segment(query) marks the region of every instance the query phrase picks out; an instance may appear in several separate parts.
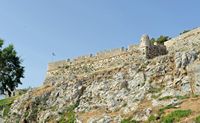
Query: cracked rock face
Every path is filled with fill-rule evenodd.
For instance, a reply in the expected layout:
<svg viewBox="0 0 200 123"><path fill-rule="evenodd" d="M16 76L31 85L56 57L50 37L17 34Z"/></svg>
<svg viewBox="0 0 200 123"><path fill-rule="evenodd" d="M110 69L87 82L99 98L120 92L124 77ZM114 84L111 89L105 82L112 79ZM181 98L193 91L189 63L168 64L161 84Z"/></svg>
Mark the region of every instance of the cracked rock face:
<svg viewBox="0 0 200 123"><path fill-rule="evenodd" d="M130 117L136 120L143 121L147 120L152 113L152 110L161 106L173 105L174 107L182 101L175 97L180 96L184 96L192 94L200 95L200 59L199 55L200 49L200 33L196 36L188 38L185 37L177 39L183 42L175 42L172 46L168 46L169 53L165 55L157 57L153 59L144 59L139 52L133 51L128 51L116 56L103 57L102 59L95 59L89 58L79 62L77 61L68 66L63 65L56 69L48 72L49 78L47 84L41 87L30 90L25 94L16 99L12 105L9 114L10 118L5 119L7 123L12 123L18 121L21 123L29 122L30 123L58 122L64 119L65 121L69 120L69 114L74 118L77 123L110 123L114 122L119 123L125 118ZM171 99L165 100L166 96Z"/></svg>
<svg viewBox="0 0 200 123"><path fill-rule="evenodd" d="M184 68L189 64L193 63L197 58L197 52L195 51L189 51L187 52L177 52L175 55L175 60L176 68L182 68L180 67Z"/></svg>

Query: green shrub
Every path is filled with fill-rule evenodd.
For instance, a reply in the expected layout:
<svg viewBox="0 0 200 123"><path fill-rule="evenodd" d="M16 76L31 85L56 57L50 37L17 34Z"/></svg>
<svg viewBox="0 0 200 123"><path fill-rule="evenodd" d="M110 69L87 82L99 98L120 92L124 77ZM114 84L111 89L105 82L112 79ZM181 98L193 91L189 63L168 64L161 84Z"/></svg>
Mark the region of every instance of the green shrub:
<svg viewBox="0 0 200 123"><path fill-rule="evenodd" d="M3 110L3 117L9 116L8 115L8 114L10 110L10 108L12 104L17 97L15 96L16 97L11 97L0 100L0 110Z"/></svg>
<svg viewBox="0 0 200 123"><path fill-rule="evenodd" d="M32 109L28 114L24 114L28 116L26 118L32 121L34 121L37 117L39 111L39 107L35 107L38 105L36 104L34 104L34 107L36 108L32 108ZM27 110L27 112L28 112L28 111Z"/></svg>
<svg viewBox="0 0 200 123"><path fill-rule="evenodd" d="M159 99L160 101L163 100L172 99L174 97L172 96L167 96L163 97Z"/></svg>
<svg viewBox="0 0 200 123"><path fill-rule="evenodd" d="M154 122L156 121L156 117L153 115L152 115L148 118L148 122L151 122L149 123Z"/></svg>
<svg viewBox="0 0 200 123"><path fill-rule="evenodd" d="M190 97L189 95L184 95L186 96L176 96L177 99L186 99Z"/></svg>
<svg viewBox="0 0 200 123"><path fill-rule="evenodd" d="M161 88L155 88L151 87L148 91L150 93L157 93L161 91L163 89Z"/></svg>
<svg viewBox="0 0 200 123"><path fill-rule="evenodd" d="M66 111L68 112L63 112L65 113L61 114L61 119L60 117L59 123L75 123L76 118L75 117L75 112L73 111Z"/></svg>
<svg viewBox="0 0 200 123"><path fill-rule="evenodd" d="M186 99L190 97L189 95L184 95L186 96L174 96L176 97L170 96L166 96L159 99L160 100L165 100L174 98L181 99Z"/></svg>
<svg viewBox="0 0 200 123"><path fill-rule="evenodd" d="M177 108L175 106L171 105L167 105L166 107L159 109L159 114L163 114L166 109Z"/></svg>
<svg viewBox="0 0 200 123"><path fill-rule="evenodd" d="M9 116L8 115L8 114L10 111L10 105L8 105L4 107L3 113L3 117Z"/></svg>
<svg viewBox="0 0 200 123"><path fill-rule="evenodd" d="M153 46L154 42L156 42L156 39L154 38L152 38L151 37L150 42Z"/></svg>
<svg viewBox="0 0 200 123"><path fill-rule="evenodd" d="M74 109L78 106L78 102L77 104L69 106L70 107L67 107L65 111L61 114L61 119L60 117L59 123L75 123L76 117L75 119L75 114Z"/></svg>
<svg viewBox="0 0 200 123"><path fill-rule="evenodd" d="M16 98L17 97L10 97L8 98L7 98L0 100L0 107L7 105L11 105L14 101Z"/></svg>
<svg viewBox="0 0 200 123"><path fill-rule="evenodd" d="M199 116L195 118L195 123L200 123L200 116Z"/></svg>
<svg viewBox="0 0 200 123"><path fill-rule="evenodd" d="M120 122L123 123L139 123L139 122L135 120L131 120L131 118L127 118L129 119L124 119Z"/></svg>
<svg viewBox="0 0 200 123"><path fill-rule="evenodd" d="M181 118L189 116L191 114L191 110L177 110L172 112L166 116L162 118L161 122L164 123L171 123L178 122Z"/></svg>
<svg viewBox="0 0 200 123"><path fill-rule="evenodd" d="M163 42L165 42L171 39L171 38L168 37L170 36L165 36L161 35L157 40L158 43L163 44L165 43Z"/></svg>
<svg viewBox="0 0 200 123"><path fill-rule="evenodd" d="M193 98L196 98L200 96L200 95L192 95Z"/></svg>
<svg viewBox="0 0 200 123"><path fill-rule="evenodd" d="M160 44L165 44L163 43L171 39L169 36L164 36L162 35L156 39L154 38L151 39L150 42L152 45L155 41L156 42Z"/></svg>
<svg viewBox="0 0 200 123"><path fill-rule="evenodd" d="M26 111L24 115L26 119L28 117L29 113L29 111Z"/></svg>
<svg viewBox="0 0 200 123"><path fill-rule="evenodd" d="M66 123L68 121L66 120L64 115L62 115L59 121L59 123Z"/></svg>

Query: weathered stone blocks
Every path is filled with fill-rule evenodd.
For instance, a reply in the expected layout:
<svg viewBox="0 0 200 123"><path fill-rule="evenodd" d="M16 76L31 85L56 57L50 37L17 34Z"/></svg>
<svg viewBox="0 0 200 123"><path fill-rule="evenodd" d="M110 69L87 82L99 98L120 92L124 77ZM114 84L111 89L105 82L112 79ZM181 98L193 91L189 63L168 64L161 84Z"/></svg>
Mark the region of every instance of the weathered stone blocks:
<svg viewBox="0 0 200 123"><path fill-rule="evenodd" d="M157 43L151 44L148 34L147 36L146 34L141 37L140 49L141 53L146 57L144 58L151 59L158 56L167 54L168 53L165 45Z"/></svg>

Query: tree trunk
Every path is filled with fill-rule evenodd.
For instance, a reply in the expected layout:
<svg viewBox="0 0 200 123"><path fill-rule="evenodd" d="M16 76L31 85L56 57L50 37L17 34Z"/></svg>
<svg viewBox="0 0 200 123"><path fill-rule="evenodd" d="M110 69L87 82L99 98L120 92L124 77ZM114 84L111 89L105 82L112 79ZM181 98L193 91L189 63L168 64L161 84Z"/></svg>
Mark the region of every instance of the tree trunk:
<svg viewBox="0 0 200 123"><path fill-rule="evenodd" d="M8 96L11 97L11 93L12 92L8 91Z"/></svg>

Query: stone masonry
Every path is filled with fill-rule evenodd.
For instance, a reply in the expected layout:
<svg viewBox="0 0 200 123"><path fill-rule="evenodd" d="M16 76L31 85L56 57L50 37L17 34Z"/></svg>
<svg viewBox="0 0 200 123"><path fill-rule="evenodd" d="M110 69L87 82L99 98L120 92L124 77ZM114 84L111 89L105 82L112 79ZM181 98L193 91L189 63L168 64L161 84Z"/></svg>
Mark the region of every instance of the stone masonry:
<svg viewBox="0 0 200 123"><path fill-rule="evenodd" d="M160 44L156 42L153 44L151 44L150 40L148 35L144 34L141 38L140 49L145 58L150 59L151 59L158 56L167 54L167 49L165 45L161 44Z"/></svg>
<svg viewBox="0 0 200 123"><path fill-rule="evenodd" d="M65 74L67 75L72 73L72 71L77 74L82 74L89 71L97 71L97 70L109 68L111 66L117 66L119 62L123 62L124 60L128 60L131 62L134 57L141 58L151 59L157 56L168 54L165 46L161 44L156 44L152 45L150 42L149 37L148 35L143 35L141 38L141 42L139 46L137 45L131 45L126 48L123 47L99 52L95 55L88 55L80 56L71 60L65 60L54 62L48 64L48 71L44 83L49 83L49 81L53 81L51 80L56 78L54 76L58 74L59 69L64 69L65 67L65 71L62 72L62 75ZM61 77L60 80L62 79Z"/></svg>

